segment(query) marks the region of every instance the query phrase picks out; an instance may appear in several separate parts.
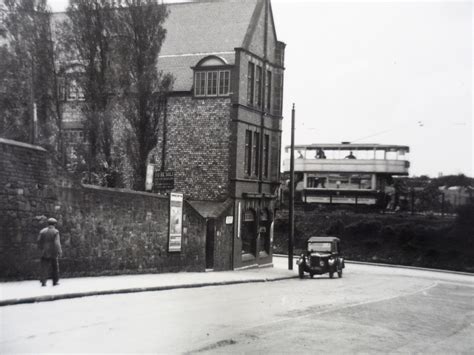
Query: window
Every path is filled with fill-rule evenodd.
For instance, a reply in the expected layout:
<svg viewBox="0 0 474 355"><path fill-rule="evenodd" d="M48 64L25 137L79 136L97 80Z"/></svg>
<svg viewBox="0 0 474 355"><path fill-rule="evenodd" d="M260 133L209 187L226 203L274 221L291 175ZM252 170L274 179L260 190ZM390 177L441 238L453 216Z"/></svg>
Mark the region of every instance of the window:
<svg viewBox="0 0 474 355"><path fill-rule="evenodd" d="M259 175L259 164L260 156L259 152L260 138L260 133L256 132L254 132L254 138L252 150L253 150L253 170L254 175L257 176Z"/></svg>
<svg viewBox="0 0 474 355"><path fill-rule="evenodd" d="M230 71L219 71L219 95L228 95L230 91Z"/></svg>
<svg viewBox="0 0 474 355"><path fill-rule="evenodd" d="M248 64L248 79L247 98L248 104L253 105L254 103L254 80L255 64L250 62Z"/></svg>
<svg viewBox="0 0 474 355"><path fill-rule="evenodd" d="M271 110L271 100L272 82L272 75L271 71L267 71L266 82L265 86L267 87L265 88L266 94L266 110L269 111Z"/></svg>
<svg viewBox="0 0 474 355"><path fill-rule="evenodd" d="M248 130L246 130L245 141L245 158L244 165L245 163L244 170L246 175L249 176L251 175L252 155L252 131Z"/></svg>
<svg viewBox="0 0 474 355"><path fill-rule="evenodd" d="M195 95L198 96L205 96L206 80L206 72L196 72L195 77Z"/></svg>
<svg viewBox="0 0 474 355"><path fill-rule="evenodd" d="M80 101L84 100L84 93L82 88L79 84L77 79L71 77L68 81L67 86L66 99L69 101Z"/></svg>
<svg viewBox="0 0 474 355"><path fill-rule="evenodd" d="M273 110L276 115L281 115L282 111L283 89L283 74L279 72L275 72L274 75L274 91Z"/></svg>
<svg viewBox="0 0 474 355"><path fill-rule="evenodd" d="M270 135L266 134L264 135L263 158L263 165L264 163L263 170L263 176L266 178L268 178L269 168L269 140L270 142L269 136Z"/></svg>
<svg viewBox="0 0 474 355"><path fill-rule="evenodd" d="M256 103L257 107L262 107L262 67L260 66L256 66L256 76L255 81L256 99Z"/></svg>
<svg viewBox="0 0 474 355"><path fill-rule="evenodd" d="M195 71L194 92L195 96L199 97L214 96L227 96L230 92L230 70L214 70L210 71Z"/></svg>
<svg viewBox="0 0 474 355"><path fill-rule="evenodd" d="M217 76L218 72L216 71L211 71L207 72L207 96L216 96L217 94Z"/></svg>

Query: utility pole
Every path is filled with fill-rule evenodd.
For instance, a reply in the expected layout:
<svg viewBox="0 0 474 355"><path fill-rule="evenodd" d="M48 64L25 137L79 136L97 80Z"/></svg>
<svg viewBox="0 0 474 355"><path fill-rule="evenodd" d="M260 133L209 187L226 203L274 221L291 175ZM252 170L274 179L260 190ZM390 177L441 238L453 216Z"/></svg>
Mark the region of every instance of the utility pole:
<svg viewBox="0 0 474 355"><path fill-rule="evenodd" d="M288 269L293 271L293 257L294 225L294 165L294 141L295 119L295 104L293 103L292 111L291 132L291 141L290 164L290 186L289 209L289 226L288 249Z"/></svg>

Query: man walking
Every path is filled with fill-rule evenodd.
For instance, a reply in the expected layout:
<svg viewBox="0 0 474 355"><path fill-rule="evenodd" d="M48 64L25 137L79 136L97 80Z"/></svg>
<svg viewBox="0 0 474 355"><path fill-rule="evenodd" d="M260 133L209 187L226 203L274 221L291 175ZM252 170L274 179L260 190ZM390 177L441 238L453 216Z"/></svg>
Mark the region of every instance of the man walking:
<svg viewBox="0 0 474 355"><path fill-rule="evenodd" d="M40 280L42 286L46 286L46 282L52 268L52 274L53 286L59 285L59 268L58 259L62 254L59 232L55 227L57 220L53 218L49 218L47 221L49 226L40 231L38 239L38 246L41 252L41 267L40 274L41 272Z"/></svg>

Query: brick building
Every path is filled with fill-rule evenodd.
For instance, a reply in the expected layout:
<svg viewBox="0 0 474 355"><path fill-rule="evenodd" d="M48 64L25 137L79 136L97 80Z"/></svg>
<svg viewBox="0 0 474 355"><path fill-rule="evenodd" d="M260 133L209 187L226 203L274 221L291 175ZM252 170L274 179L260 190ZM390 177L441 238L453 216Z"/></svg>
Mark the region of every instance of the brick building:
<svg viewBox="0 0 474 355"><path fill-rule="evenodd" d="M160 190L160 193L181 192L189 203L207 220L206 267L218 270L267 265L272 263L272 242L270 233L275 209L276 194L279 184L284 56L285 44L277 40L270 0L221 0L168 4L169 16L165 23L167 34L158 62L159 69L172 74L175 79L173 90L167 97L166 113L161 124L161 137L151 160L156 162L155 170L174 174L174 190ZM71 141L85 136L81 131L79 108L83 96L72 76L68 82L65 107L65 127Z"/></svg>

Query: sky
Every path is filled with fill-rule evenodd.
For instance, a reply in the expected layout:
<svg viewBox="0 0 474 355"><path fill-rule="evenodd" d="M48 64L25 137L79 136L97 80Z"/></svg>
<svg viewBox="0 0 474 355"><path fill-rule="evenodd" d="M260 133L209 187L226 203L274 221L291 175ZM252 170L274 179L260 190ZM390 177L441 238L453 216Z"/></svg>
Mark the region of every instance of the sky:
<svg viewBox="0 0 474 355"><path fill-rule="evenodd" d="M292 103L296 107L295 144L355 142L406 145L410 147L408 158L411 163L410 176L428 175L432 177L461 173L474 177L473 128L473 57L474 7L472 1L367 1L271 0L278 39L286 43L282 147L290 144ZM48 0L53 11L63 11L67 5L67 0Z"/></svg>

